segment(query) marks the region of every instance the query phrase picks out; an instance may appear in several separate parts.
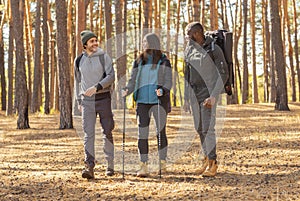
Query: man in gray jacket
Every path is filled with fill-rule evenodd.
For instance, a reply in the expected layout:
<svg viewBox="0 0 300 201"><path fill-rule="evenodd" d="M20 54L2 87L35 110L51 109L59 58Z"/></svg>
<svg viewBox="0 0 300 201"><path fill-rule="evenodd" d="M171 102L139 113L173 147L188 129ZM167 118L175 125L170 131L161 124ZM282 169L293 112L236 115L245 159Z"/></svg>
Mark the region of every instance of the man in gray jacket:
<svg viewBox="0 0 300 201"><path fill-rule="evenodd" d="M98 113L100 117L100 122L103 129L104 152L107 163L106 175L111 177L114 173L114 146L112 132L114 125L113 115L111 105L111 86L114 82L115 78L112 60L102 49L98 47L98 43L97 36L91 31L86 30L81 33L81 40L83 45L84 51L75 61L75 86L78 105L79 109L82 113L82 123L84 134L85 167L82 173L83 178L91 179L94 178L95 156L95 126Z"/></svg>
<svg viewBox="0 0 300 201"><path fill-rule="evenodd" d="M215 176L218 168L217 163L215 126L216 120L216 103L220 94L224 87L223 81L227 80L228 72L226 72L227 66L223 53L220 47L216 45L213 51L211 48L212 38L208 37L205 37L202 25L198 22L192 22L186 26L186 36L188 43L185 52L185 98L184 109L188 112L191 105L194 121L194 125L197 132L199 134L202 147L202 151L204 155L201 166L197 171L198 174L202 174L204 176Z"/></svg>

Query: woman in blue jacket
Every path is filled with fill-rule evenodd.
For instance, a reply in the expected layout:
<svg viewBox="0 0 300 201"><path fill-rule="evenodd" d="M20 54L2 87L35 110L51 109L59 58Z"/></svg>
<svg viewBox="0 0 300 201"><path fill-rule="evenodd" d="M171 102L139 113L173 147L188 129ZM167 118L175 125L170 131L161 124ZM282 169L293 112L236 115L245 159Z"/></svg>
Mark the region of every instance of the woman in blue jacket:
<svg viewBox="0 0 300 201"><path fill-rule="evenodd" d="M153 33L149 33L143 37L143 51L134 62L130 78L127 85L122 92L123 97L124 97L132 93L137 104L137 109L136 109L138 121L138 147L140 158L140 169L137 173L137 177L144 177L148 175L148 168L147 164L148 158L149 146L148 142L150 118L152 113L156 123L157 135L160 165L162 171L166 170L167 145L168 145L166 133L166 127L167 113L170 112L170 90L172 86L172 71L170 62L166 55L161 52L160 41L157 35Z"/></svg>

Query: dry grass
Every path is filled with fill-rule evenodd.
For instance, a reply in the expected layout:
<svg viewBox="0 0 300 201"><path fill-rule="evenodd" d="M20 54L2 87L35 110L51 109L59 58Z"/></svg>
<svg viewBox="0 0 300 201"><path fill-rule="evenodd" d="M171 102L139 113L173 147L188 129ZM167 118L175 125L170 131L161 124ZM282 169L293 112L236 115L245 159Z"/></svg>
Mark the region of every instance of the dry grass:
<svg viewBox="0 0 300 201"><path fill-rule="evenodd" d="M300 103L289 103L291 112L279 112L273 110L273 105L265 104L227 106L225 119L219 118L220 122L225 122L223 126L219 124L218 152L219 174L214 178L205 178L195 174L199 159L199 140L193 129L191 116L181 112L179 108L174 108L168 119L169 154L168 167L169 173L163 175L161 179L157 176L157 158L155 137L153 125L151 129L150 166L151 172L150 178L136 178L134 173L138 167L138 158L136 144L136 124L133 110L127 111L126 115L125 180L122 179L122 111L115 111L116 127L114 133L116 149L116 165L117 175L108 178L104 174L105 167L101 145L101 134L97 139L97 154L96 179L89 181L81 178L81 172L83 165L83 149L81 140L79 136L82 136L79 120L74 118L75 130L58 130L59 115L30 115L30 123L31 129L23 130L16 130L16 119L12 117L6 117L0 112L0 176L0 200L299 200L300 194L300 128Z"/></svg>

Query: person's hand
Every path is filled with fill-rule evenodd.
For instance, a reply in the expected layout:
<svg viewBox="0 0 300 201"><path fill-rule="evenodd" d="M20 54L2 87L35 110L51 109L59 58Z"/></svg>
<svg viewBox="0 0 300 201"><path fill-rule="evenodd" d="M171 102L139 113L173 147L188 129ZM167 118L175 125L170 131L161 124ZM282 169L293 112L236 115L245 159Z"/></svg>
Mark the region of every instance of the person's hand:
<svg viewBox="0 0 300 201"><path fill-rule="evenodd" d="M128 92L128 89L122 89L121 92L122 97L125 98L123 97L127 96Z"/></svg>
<svg viewBox="0 0 300 201"><path fill-rule="evenodd" d="M212 108L212 107L215 103L216 102L215 97L210 97L206 99L205 99L203 103L203 106L207 108Z"/></svg>
<svg viewBox="0 0 300 201"><path fill-rule="evenodd" d="M190 107L190 103L187 101L185 101L183 107L184 111L187 112L191 113Z"/></svg>
<svg viewBox="0 0 300 201"><path fill-rule="evenodd" d="M155 90L157 95L158 97L159 95L159 97L163 95L163 90L161 89L157 89Z"/></svg>
<svg viewBox="0 0 300 201"><path fill-rule="evenodd" d="M87 96L91 97L92 96L96 93L97 90L95 86L93 86L89 88L85 91L84 95Z"/></svg>

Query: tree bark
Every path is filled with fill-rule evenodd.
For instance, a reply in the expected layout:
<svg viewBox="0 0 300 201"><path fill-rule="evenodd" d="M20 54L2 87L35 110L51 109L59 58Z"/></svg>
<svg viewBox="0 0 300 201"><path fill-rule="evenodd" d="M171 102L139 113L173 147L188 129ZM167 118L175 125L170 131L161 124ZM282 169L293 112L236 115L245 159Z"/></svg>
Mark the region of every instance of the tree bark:
<svg viewBox="0 0 300 201"><path fill-rule="evenodd" d="M8 6L9 20L9 39L8 64L8 93L7 102L6 115L12 115L14 110L13 99L13 88L14 90L13 81L13 76L14 69L13 71L14 55L14 38L13 23L13 19L11 13L11 6Z"/></svg>
<svg viewBox="0 0 300 201"><path fill-rule="evenodd" d="M248 79L249 79L248 67L247 54L247 33L248 15L248 5L247 0L243 0L243 13L244 17L243 32L243 73L242 96L242 103L245 104L247 103L248 99L249 83Z"/></svg>
<svg viewBox="0 0 300 201"><path fill-rule="evenodd" d="M60 119L60 124L59 129L69 129L73 128L72 115L72 104L70 84L70 75L69 73L70 69L68 55L68 50L67 31L67 6L65 0L55 0L56 6L56 10L57 32L57 47L58 53L57 57L58 59L59 81L59 97Z"/></svg>
<svg viewBox="0 0 300 201"><path fill-rule="evenodd" d="M292 101L296 101L296 77L294 64L293 51L291 36L291 30L290 17L288 11L288 7L286 3L283 4L284 18L285 25L287 32L288 52L288 55L290 67L290 73L291 71L290 78L290 86L292 90Z"/></svg>
<svg viewBox="0 0 300 201"><path fill-rule="evenodd" d="M18 112L17 127L19 129L25 129L29 128L28 105L28 93L26 77L25 63L24 36L23 32L24 12L24 7L25 1L21 0L19 1L11 1L11 5L13 21L14 34L15 38L16 52L16 74L15 78L16 88L15 92L16 102L17 114Z"/></svg>
<svg viewBox="0 0 300 201"><path fill-rule="evenodd" d="M257 77L256 66L256 42L255 44L256 36L256 28L255 24L256 24L255 18L256 14L256 0L251 0L251 35L252 53L252 74L253 78L252 85L252 103L257 103L259 102L258 93Z"/></svg>
<svg viewBox="0 0 300 201"><path fill-rule="evenodd" d="M1 110L5 111L6 109L6 79L4 65L4 50L3 33L3 28L4 14L1 10L0 13L1 18L0 25L1 23L0 30L0 69L1 87ZM1 0L0 3L2 3Z"/></svg>
<svg viewBox="0 0 300 201"><path fill-rule="evenodd" d="M298 80L298 95L299 95L298 99L300 102L300 72L299 57L299 53L298 36L298 25L297 20L298 14L297 16L296 1L294 0L292 0L293 4L293 15L294 31L294 38L295 44L294 49L296 64L296 68Z"/></svg>
<svg viewBox="0 0 300 201"><path fill-rule="evenodd" d="M40 92L41 84L41 34L40 30L41 22L41 1L37 1L36 10L35 30L35 35L34 44L35 48L34 55L34 72L33 91L31 101L31 112L34 113L38 111L40 106L39 103Z"/></svg>
<svg viewBox="0 0 300 201"><path fill-rule="evenodd" d="M270 86L269 82L269 78L270 56L270 34L268 16L268 0L263 0L262 5L262 15L263 13L262 21L263 27L262 25L263 39L263 52L264 70L264 102L269 102L269 90Z"/></svg>
<svg viewBox="0 0 300 201"><path fill-rule="evenodd" d="M279 110L284 111L289 110L288 104L287 93L287 89L286 74L283 50L283 45L281 33L281 27L279 14L279 10L278 1L276 1L270 0L271 19L272 29L272 38L271 38L273 50L274 50L274 65L276 69L276 93L275 110Z"/></svg>
<svg viewBox="0 0 300 201"><path fill-rule="evenodd" d="M50 112L50 101L49 82L49 38L48 19L48 15L49 7L48 0L43 0L43 7L42 5L43 13L43 26L42 24L43 32L43 50L44 70L44 112L45 114L49 114Z"/></svg>

